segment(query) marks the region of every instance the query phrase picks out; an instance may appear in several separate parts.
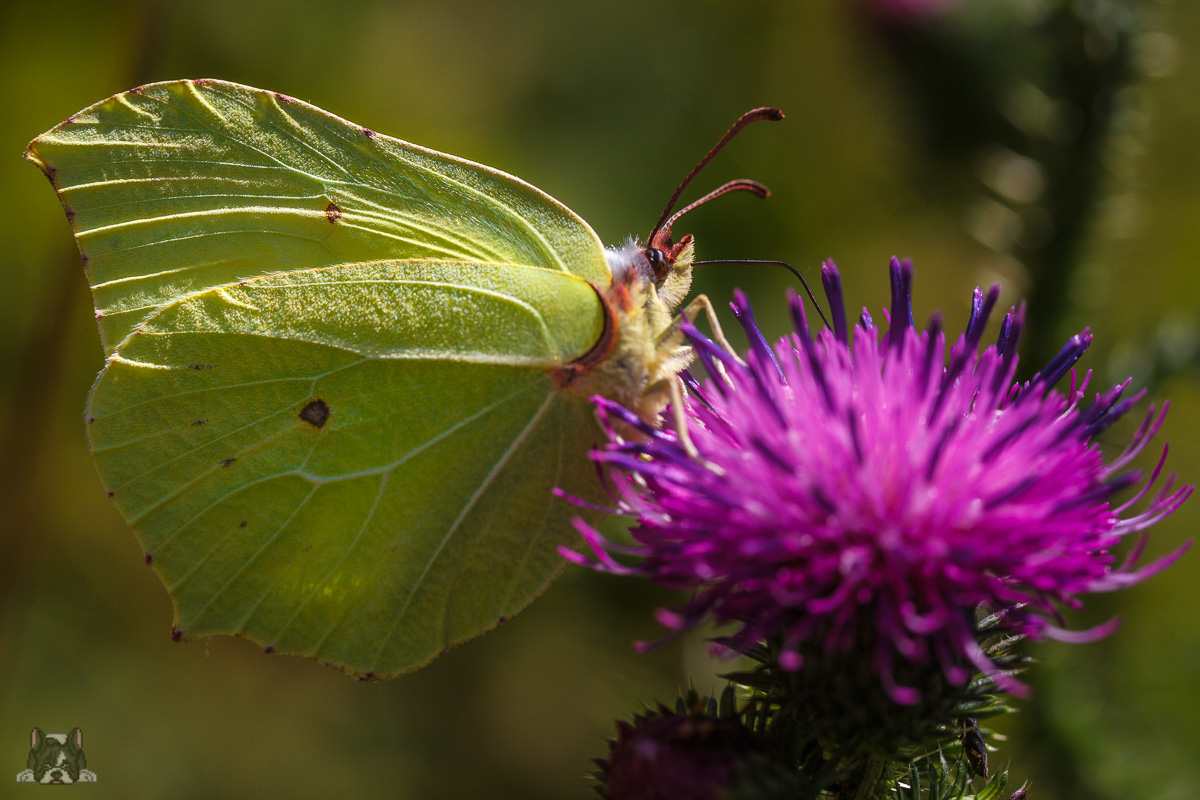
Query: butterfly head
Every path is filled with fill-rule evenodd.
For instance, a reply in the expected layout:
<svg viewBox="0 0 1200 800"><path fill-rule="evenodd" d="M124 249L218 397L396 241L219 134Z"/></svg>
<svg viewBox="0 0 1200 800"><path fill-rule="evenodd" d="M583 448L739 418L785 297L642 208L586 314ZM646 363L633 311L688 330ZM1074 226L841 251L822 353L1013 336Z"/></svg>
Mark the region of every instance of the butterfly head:
<svg viewBox="0 0 1200 800"><path fill-rule="evenodd" d="M610 299L616 294L630 297L630 305L640 298L641 303L661 301L668 310L675 308L686 296L690 288L694 246L692 234L686 234L677 242L672 241L669 229L664 228L645 246L632 237L620 246L609 249L606 254L613 277Z"/></svg>
<svg viewBox="0 0 1200 800"><path fill-rule="evenodd" d="M673 314L690 291L694 261L693 235L686 234L675 240L672 227L683 215L717 197L733 191L746 191L764 198L770 193L764 185L745 179L731 181L676 211L674 206L686 188L713 156L740 130L754 121L783 119L782 113L772 108L758 108L744 114L678 186L644 243L632 237L605 252L612 279L609 287L596 287L606 312L605 332L590 352L555 373L556 386L589 396L597 394L614 399L648 420L655 419L668 400L667 390L675 376L691 362L692 353Z"/></svg>
<svg viewBox="0 0 1200 800"><path fill-rule="evenodd" d="M669 309L675 308L687 295L690 289L692 278L692 263L694 259L694 246L692 234L684 234L677 243L672 241L670 228L662 228L641 251L641 256L645 259L652 277L657 295Z"/></svg>

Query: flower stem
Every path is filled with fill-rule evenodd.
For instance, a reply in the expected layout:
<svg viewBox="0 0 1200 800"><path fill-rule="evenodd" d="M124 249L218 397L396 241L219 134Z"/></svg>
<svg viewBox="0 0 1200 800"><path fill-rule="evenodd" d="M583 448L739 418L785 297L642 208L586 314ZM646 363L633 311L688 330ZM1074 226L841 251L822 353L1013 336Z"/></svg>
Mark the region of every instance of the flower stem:
<svg viewBox="0 0 1200 800"><path fill-rule="evenodd" d="M873 796L884 768L885 763L883 759L873 757L867 764L862 773L862 779L854 793L853 800L867 800Z"/></svg>

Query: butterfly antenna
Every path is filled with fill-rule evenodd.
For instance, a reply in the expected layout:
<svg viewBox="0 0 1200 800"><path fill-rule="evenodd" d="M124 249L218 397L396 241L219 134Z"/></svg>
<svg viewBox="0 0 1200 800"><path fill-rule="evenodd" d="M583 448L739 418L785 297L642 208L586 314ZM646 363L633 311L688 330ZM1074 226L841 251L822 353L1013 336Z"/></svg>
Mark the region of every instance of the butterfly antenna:
<svg viewBox="0 0 1200 800"><path fill-rule="evenodd" d="M686 206L674 214L663 224L658 227L662 229L670 230L678 219L698 207L718 197L733 191L747 191L760 198L767 198L770 194L770 190L764 184L748 179L739 179L728 182Z"/></svg>
<svg viewBox="0 0 1200 800"><path fill-rule="evenodd" d="M778 121L784 118L783 112L774 107L760 107L744 113L730 128L718 142L691 171L679 185L670 199L647 240L649 243L664 228L679 197L694 178L707 164L737 133L750 124L762 120ZM746 186L739 186L738 189L753 191ZM726 191L738 190L730 189Z"/></svg>
<svg viewBox="0 0 1200 800"><path fill-rule="evenodd" d="M794 275L800 282L817 312L827 327L832 327L822 310L820 305L806 280L793 266L786 262L777 260L741 259L719 259L717 260L704 260L692 262L692 267L706 265L722 264L737 265L741 264L754 265L776 265L784 267Z"/></svg>

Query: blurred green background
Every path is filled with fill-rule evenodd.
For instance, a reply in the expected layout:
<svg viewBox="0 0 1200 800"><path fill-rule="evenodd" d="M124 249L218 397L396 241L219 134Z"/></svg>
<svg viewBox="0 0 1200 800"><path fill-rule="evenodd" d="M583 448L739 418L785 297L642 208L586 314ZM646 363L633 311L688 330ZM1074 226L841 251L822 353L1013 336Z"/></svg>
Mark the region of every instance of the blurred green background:
<svg viewBox="0 0 1200 800"><path fill-rule="evenodd" d="M821 258L834 257L845 275L850 309L887 303L886 263L896 253L917 262L917 318L944 309L949 329L962 328L973 286L1000 281L1005 305L1028 293L1042 299L1029 349L1044 354L1085 324L1097 340L1085 362L1105 384L1131 373L1174 406L1160 440L1172 442L1171 467L1193 482L1200 476L1196 362L1200 243L1200 14L1188 3L973 0L928 19L871 14L869 2L530 2L329 0L40 1L0 5L0 183L5 201L0 231L0 796L37 792L11 782L24 763L31 726L57 732L82 727L89 764L100 776L91 796L222 797L584 798L592 792L582 779L614 724L654 699L671 701L690 676L702 690L721 686L700 636L687 637L647 657L631 653L629 641L660 634L649 612L672 598L628 581L573 569L520 618L399 681L363 685L302 659L266 655L240 639L171 643L169 600L95 477L80 418L88 387L102 364L86 283L60 206L38 171L19 158L27 141L83 107L141 82L214 76L291 94L375 130L511 171L554 195L587 219L607 243L647 232L676 183L740 112L765 103L785 109L787 122L748 129L703 175L691 196L736 176L761 179L775 190L769 201L733 196L690 215L676 231L696 234L699 257L783 258L813 276ZM1200 552L1120 596L1098 597L1068 618L1075 629L1121 614L1123 629L1099 644L1037 646L1036 698L1002 726L1009 737L992 760L1033 781L1035 798L1200 798ZM748 267L707 267L695 281L722 308L735 284L747 290L768 334L784 333L786 272ZM1194 501L1154 531L1149 556L1172 549L1196 530L1200 504ZM1114 453L1133 429L1126 424L1103 438Z"/></svg>

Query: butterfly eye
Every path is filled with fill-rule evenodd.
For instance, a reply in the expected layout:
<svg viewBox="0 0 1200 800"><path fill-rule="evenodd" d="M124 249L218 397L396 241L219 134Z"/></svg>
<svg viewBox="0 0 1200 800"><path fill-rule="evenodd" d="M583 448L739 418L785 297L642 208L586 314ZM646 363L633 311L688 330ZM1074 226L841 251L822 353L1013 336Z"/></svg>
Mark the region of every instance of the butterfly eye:
<svg viewBox="0 0 1200 800"><path fill-rule="evenodd" d="M646 248L643 252L656 278L661 279L664 266L666 262L666 254L661 250L657 248Z"/></svg>

